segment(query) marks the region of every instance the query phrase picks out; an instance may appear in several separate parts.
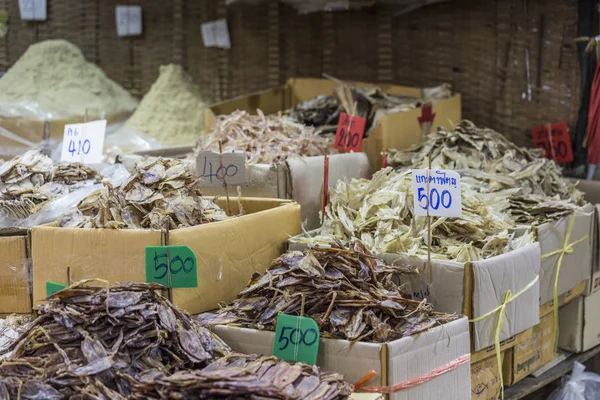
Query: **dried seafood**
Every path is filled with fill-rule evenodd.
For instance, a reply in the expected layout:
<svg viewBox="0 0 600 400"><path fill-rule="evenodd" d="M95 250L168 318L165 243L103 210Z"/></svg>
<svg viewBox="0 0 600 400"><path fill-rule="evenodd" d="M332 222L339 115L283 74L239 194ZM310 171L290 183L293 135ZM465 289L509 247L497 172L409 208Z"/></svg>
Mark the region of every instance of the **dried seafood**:
<svg viewBox="0 0 600 400"><path fill-rule="evenodd" d="M220 140L223 145L223 150L246 150L246 162L251 163L275 163L282 162L289 158L293 158L323 155L336 152L328 147L334 142L317 135L314 128L296 123L281 115L270 115L266 116L258 109L258 115L253 116L244 111L237 111L231 114L218 116L211 133L203 136L197 143L197 151L204 150L218 151Z"/></svg>
<svg viewBox="0 0 600 400"><path fill-rule="evenodd" d="M201 370L177 372L171 376L146 379L134 385L132 398L141 400L150 399L248 399L323 400L346 399L351 394L351 385L345 382L341 374L322 372L316 367L300 363L292 364L279 360L274 357L264 357L233 354L217 360Z"/></svg>
<svg viewBox="0 0 600 400"><path fill-rule="evenodd" d="M487 128L478 128L472 122L464 120L451 131L441 128L427 136L424 142L405 151L391 151L387 163L400 171L411 168L427 168L430 153L432 167L451 169L461 173L463 184L470 184L473 189L482 193L496 193L510 198L510 206L507 210L519 223L540 224L570 213L579 206L584 204L583 193L576 189L574 184L563 179L560 167L553 161L543 157L543 150L520 148L499 133Z"/></svg>
<svg viewBox="0 0 600 400"><path fill-rule="evenodd" d="M68 193L76 189L83 181L99 179L99 174L94 170L82 164L76 163L64 163L53 164L52 160L37 149L32 149L0 166L0 213L10 218L23 219L37 212L49 201L57 197Z"/></svg>
<svg viewBox="0 0 600 400"><path fill-rule="evenodd" d="M126 399L132 396L132 385L139 381L189 368L200 368L230 351L229 347L216 336L201 326L154 291L163 289L161 285L140 283L117 284L109 287L86 286L84 282L80 282L50 296L47 304L40 307L41 315L30 324L26 331L12 347L11 351L0 365L0 398L18 398L17 392L24 399L52 399L75 398L98 399Z"/></svg>
<svg viewBox="0 0 600 400"><path fill-rule="evenodd" d="M223 220L228 218L225 212L211 201L202 197L197 178L193 176L185 162L181 160L157 158L149 158L138 163L128 179L117 188L107 184L100 190L94 192L79 203L77 209L64 214L61 218L60 225L64 227L97 228L140 228L163 229L168 225L170 229L199 225L205 223Z"/></svg>
<svg viewBox="0 0 600 400"><path fill-rule="evenodd" d="M274 330L278 313L304 315L315 319L323 336L354 341L387 342L424 331L436 325L448 322L457 317L453 315L433 312L431 304L421 301L410 300L409 296L400 292L393 278L398 274L411 274L416 272L413 267L387 266L370 255L369 251L358 241L349 250L336 245L329 248L312 248L303 252L291 251L276 259L264 275L255 274L245 289L240 292L237 299L222 307L215 313L204 313L197 317L200 324L234 324L259 329Z"/></svg>
<svg viewBox="0 0 600 400"><path fill-rule="evenodd" d="M27 324L31 321L31 317L28 315L11 314L5 318L0 318L0 359L2 358L1 355L5 353L18 338L21 333L26 329Z"/></svg>
<svg viewBox="0 0 600 400"><path fill-rule="evenodd" d="M340 105L335 97L328 95L320 95L298 105L285 113L293 120L304 125L316 127L326 127L327 131L331 131L335 132L339 119L340 113L342 110Z"/></svg>
<svg viewBox="0 0 600 400"><path fill-rule="evenodd" d="M334 240L341 240L346 243L356 239L361 240L369 250L379 253L399 253L422 258L427 257L427 235L428 229L425 217L414 217L413 202L413 193L410 170L397 174L390 167L377 172L371 180L363 179L349 182L339 181L336 188L330 190L330 202L326 208L325 221L317 236L294 238L299 242L317 244L326 244ZM511 232L515 227L515 222L506 215L506 210L510 205L505 196L484 196L471 189L469 185L462 184L462 218L437 218L431 223L432 246L432 258L456 260L460 262L480 260L501 254L534 241L532 235L528 234L518 238Z"/></svg>

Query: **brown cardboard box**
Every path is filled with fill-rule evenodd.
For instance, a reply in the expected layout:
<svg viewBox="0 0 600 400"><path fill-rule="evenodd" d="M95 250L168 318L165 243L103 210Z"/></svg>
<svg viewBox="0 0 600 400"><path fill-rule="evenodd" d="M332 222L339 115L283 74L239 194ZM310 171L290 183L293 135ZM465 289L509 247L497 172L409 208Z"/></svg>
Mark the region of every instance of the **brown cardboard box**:
<svg viewBox="0 0 600 400"><path fill-rule="evenodd" d="M425 332L386 343L351 342L344 340L321 338L319 345L317 364L323 370L335 371L344 375L345 379L352 383L356 382L373 369L377 374L367 386L391 386L422 376L455 360L469 353L469 341L468 320L464 318L433 328ZM469 367L469 361L425 383L390 394L389 400L434 399L461 400L468 398L471 389ZM271 355L275 333L231 326L214 326L214 330L235 352Z"/></svg>
<svg viewBox="0 0 600 400"><path fill-rule="evenodd" d="M31 303L29 279L29 264L26 231L22 231L6 236L0 236L0 313L30 313L32 309Z"/></svg>
<svg viewBox="0 0 600 400"><path fill-rule="evenodd" d="M559 308L575 299L580 296L584 294L586 289L587 280L584 280L574 287L561 295L558 296L558 306ZM552 313L554 309L553 306L554 300L550 300L550 301L540 306L540 318L548 314Z"/></svg>
<svg viewBox="0 0 600 400"><path fill-rule="evenodd" d="M498 365L495 354L493 354L486 358L476 361L471 360L471 400L496 400L500 398L500 372L498 369ZM501 353L501 361L505 358L505 351Z"/></svg>
<svg viewBox="0 0 600 400"><path fill-rule="evenodd" d="M26 143L37 145L44 140L53 139L61 140L64 134L64 126L68 124L79 123L84 123L84 116L77 116L65 118L44 121L40 120L21 118L12 118L0 116L0 129L5 134L0 134L0 159L9 159L24 152L29 147ZM131 112L114 113L107 116L90 114L88 120L93 120L106 118L109 125L125 121L131 114Z"/></svg>
<svg viewBox="0 0 600 400"><path fill-rule="evenodd" d="M555 331L553 314L551 313L541 318L539 324L528 330L518 335L515 346L507 352L503 364L503 370L504 382L506 386L513 385L554 359L555 355L554 346L554 341Z"/></svg>
<svg viewBox="0 0 600 400"><path fill-rule="evenodd" d="M255 199L242 199L242 206L247 214L233 219L170 231L169 245L187 245L195 252L198 264L198 288L173 289L173 302L191 313L199 313L216 307L219 302L233 299L246 284L254 272L264 272L275 258L283 252L286 239L300 231L300 205L286 200L253 198ZM31 229L33 288L34 305L38 303L46 296L45 287L46 281L67 284L67 267L70 267L72 282L88 278L102 278L112 282L145 281L145 267L144 258L145 246L161 246L161 232L149 230L126 230L62 228L55 226L42 226ZM237 210L237 201L233 200L231 205L235 214Z"/></svg>
<svg viewBox="0 0 600 400"><path fill-rule="evenodd" d="M319 95L328 94L333 94L337 84L331 80L312 78L292 78L282 87L267 90L247 96L240 97L213 105L206 111L205 123L207 132L211 131L216 115L232 113L237 110L243 110L255 113L257 109L261 109L265 114L276 113L290 108L296 105ZM386 149L403 149L420 142L422 133L418 120L422 113L421 108L408 111L385 115L380 118L377 126L373 127L368 137L363 140L361 151L367 153L371 168L375 171L380 169L382 165L382 152ZM461 120L461 97L457 94L448 99L434 103L432 109L436 115L431 128L435 129L438 125L449 128ZM380 87L385 93L417 97L421 97L423 89L386 84L379 84L359 82L352 82L355 86L364 87Z"/></svg>
<svg viewBox="0 0 600 400"><path fill-rule="evenodd" d="M597 291L585 297L581 297L559 309L559 335L558 346L562 349L574 352L581 352L586 351L599 344L600 344L600 318L598 318L598 311L600 307L600 291Z"/></svg>

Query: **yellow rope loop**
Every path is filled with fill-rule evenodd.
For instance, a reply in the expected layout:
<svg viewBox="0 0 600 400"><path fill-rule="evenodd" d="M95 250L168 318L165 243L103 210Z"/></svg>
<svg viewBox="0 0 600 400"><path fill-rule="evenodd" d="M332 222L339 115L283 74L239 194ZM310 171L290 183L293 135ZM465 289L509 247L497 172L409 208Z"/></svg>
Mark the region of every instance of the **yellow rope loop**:
<svg viewBox="0 0 600 400"><path fill-rule="evenodd" d="M478 322L498 312L498 316L495 327L494 338L494 345L498 371L501 394L501 398L504 399L504 389L502 371L502 362L500 348L500 336L502 324L505 313L506 305L534 286L539 279L539 274L534 279L517 293L517 294L513 296L512 291L508 290L505 294L502 302L499 306L487 313L479 317L469 320L470 323Z"/></svg>

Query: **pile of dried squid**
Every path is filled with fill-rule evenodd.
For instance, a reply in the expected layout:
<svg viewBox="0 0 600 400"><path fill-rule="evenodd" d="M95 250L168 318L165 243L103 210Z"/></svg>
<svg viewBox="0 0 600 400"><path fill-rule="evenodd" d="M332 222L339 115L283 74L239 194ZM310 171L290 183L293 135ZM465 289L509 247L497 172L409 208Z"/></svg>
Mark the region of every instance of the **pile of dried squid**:
<svg viewBox="0 0 600 400"><path fill-rule="evenodd" d="M456 315L434 312L430 303L410 299L410 295L401 291L396 280L399 274L416 274L415 269L408 266L388 266L376 258L358 241L348 249L334 243L332 247L307 249L303 252L290 251L279 257L263 275L255 274L245 289L240 292L237 298L216 311L202 314L197 317L200 323L206 325L234 324L256 329L275 330L278 313L306 316L315 319L322 336L353 341L386 342L413 335L456 319Z"/></svg>

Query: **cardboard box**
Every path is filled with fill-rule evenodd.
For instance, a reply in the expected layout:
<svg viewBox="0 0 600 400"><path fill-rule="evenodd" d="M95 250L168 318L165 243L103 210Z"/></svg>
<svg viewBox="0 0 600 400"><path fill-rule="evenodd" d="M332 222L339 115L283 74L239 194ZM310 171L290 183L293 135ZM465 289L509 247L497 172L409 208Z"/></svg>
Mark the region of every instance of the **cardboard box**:
<svg viewBox="0 0 600 400"><path fill-rule="evenodd" d="M599 344L600 344L600 318L598 318L598 311L600 307L600 291L597 291L586 297L581 297L559 309L559 335L558 346L562 349L573 352L584 352Z"/></svg>
<svg viewBox="0 0 600 400"><path fill-rule="evenodd" d="M431 329L426 332L387 343L350 342L345 340L327 339L320 339L317 365L324 370L335 371L343 374L347 381L354 383L372 370L377 371L377 376L367 384L371 386L391 386L421 376L469 353L469 341L468 320L464 318ZM394 393L389 396L390 400L419 399L468 399L471 388L469 366L468 362L455 369L441 375L423 384ZM275 333L271 332L228 326L214 326L214 331L237 352L271 355Z"/></svg>
<svg viewBox="0 0 600 400"><path fill-rule="evenodd" d="M554 359L555 355L554 346L555 329L554 324L554 315L551 313L540 319L540 323L532 328L518 335L515 341L515 346L508 350L504 359L503 366L503 374L505 386L513 385Z"/></svg>
<svg viewBox="0 0 600 400"><path fill-rule="evenodd" d="M198 266L198 288L173 289L173 303L191 313L198 313L215 308L219 302L233 300L255 272L264 272L275 258L283 253L286 239L300 231L300 206L289 201L274 199L242 199L242 205L247 215L223 221L169 231L169 245L188 245L196 254ZM146 246L161 246L161 232L149 230L130 230L63 228L56 226L40 226L32 229L31 236L34 305L38 303L46 296L45 287L46 281L67 284L67 267L70 267L72 282L88 278L101 278L112 282L145 281L144 251ZM237 201L232 201L233 212L237 212Z"/></svg>
<svg viewBox="0 0 600 400"><path fill-rule="evenodd" d="M392 253L375 254L389 264L409 264L418 268L419 275L410 278L399 277L399 284L404 286L418 299L427 298L436 311L463 314L472 319L482 316L501 305L508 290L515 295L536 279L540 270L540 248L538 242L513 251L484 260L464 263L453 261L431 260L432 276L432 283L427 285L427 260ZM501 328L500 341L507 339L539 323L539 280L525 292L507 304ZM497 318L495 313L480 321L472 324L473 351L478 351L493 345ZM291 249L301 250L308 246L296 243L292 239L287 247Z"/></svg>
<svg viewBox="0 0 600 400"><path fill-rule="evenodd" d="M64 133L64 126L68 124L79 123L83 123L85 119L84 116L77 116L65 118L49 120L45 120L21 118L13 118L0 116L0 159L10 159L17 155L21 154L29 148L33 146L39 146L42 141L53 139L60 141L63 137ZM95 115L89 114L88 121L99 119L106 118L108 125L115 124L126 120L131 115L131 111L113 114L106 116L102 114Z"/></svg>
<svg viewBox="0 0 600 400"><path fill-rule="evenodd" d="M292 199L300 204L302 219L305 229L314 229L321 225L319 214L322 209L322 199L324 164L324 156L315 156L288 160L284 163L274 164L247 164L247 183L241 186L242 197L251 197ZM329 188L335 187L339 180L366 179L372 177L367 157L364 153L349 153L347 154L336 154L329 156ZM126 155L119 158L130 170L144 155L180 158L191 153L193 149L189 147L177 147L136 153L139 158ZM208 187L201 190L205 196L226 196L225 190L221 187ZM237 196L237 190L230 186L228 190L230 196ZM195 161L191 162L191 168L195 170Z"/></svg>
<svg viewBox="0 0 600 400"><path fill-rule="evenodd" d="M559 308L577 298L585 293L588 282L589 281L585 280L576 285L575 287L559 296L558 297L558 306ZM552 300L540 306L540 318L549 314L553 313L554 307L553 308L554 300Z"/></svg>
<svg viewBox="0 0 600 400"><path fill-rule="evenodd" d="M0 232L0 313L30 313L32 309L30 291L30 279L29 281L30 265L28 251L28 244L25 230L14 230L10 233L4 232Z"/></svg>
<svg viewBox="0 0 600 400"><path fill-rule="evenodd" d="M500 378L500 372L495 354L494 354L486 358L476 361L471 360L471 400L496 400L500 398L501 389ZM501 352L501 363L505 356L505 352Z"/></svg>
<svg viewBox="0 0 600 400"><path fill-rule="evenodd" d="M207 109L205 119L206 132L211 132L216 115L229 114L237 110L243 110L253 113L259 108L266 114L275 113L286 110L319 95L328 94L333 94L337 84L331 80L312 78L292 78L282 87L267 90L250 95L240 97L213 105ZM371 130L368 137L363 140L361 151L367 153L371 168L375 171L382 167L382 152L389 148L404 149L420 142L422 133L418 119L422 114L422 108L408 111L383 115ZM461 96L457 94L450 98L434 103L432 109L435 116L431 129L441 126L450 128L461 120ZM350 82L358 87L378 87L387 93L406 96L422 97L422 89L386 84L379 84L359 82Z"/></svg>
<svg viewBox="0 0 600 400"><path fill-rule="evenodd" d="M565 293L583 280L590 280L591 276L592 256L592 243L594 210L591 205L586 205L583 210L575 212L575 221L568 241L569 245L589 234L589 238L574 245L572 253L565 253L562 261L558 283L558 295ZM556 221L539 226L536 230L542 256L562 249L572 214ZM540 274L540 305L548 302L553 299L554 286L558 261L560 254L555 254L542 260L542 268Z"/></svg>

